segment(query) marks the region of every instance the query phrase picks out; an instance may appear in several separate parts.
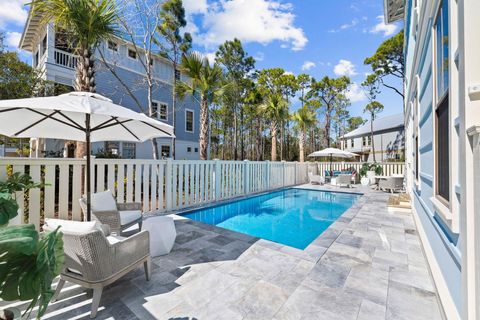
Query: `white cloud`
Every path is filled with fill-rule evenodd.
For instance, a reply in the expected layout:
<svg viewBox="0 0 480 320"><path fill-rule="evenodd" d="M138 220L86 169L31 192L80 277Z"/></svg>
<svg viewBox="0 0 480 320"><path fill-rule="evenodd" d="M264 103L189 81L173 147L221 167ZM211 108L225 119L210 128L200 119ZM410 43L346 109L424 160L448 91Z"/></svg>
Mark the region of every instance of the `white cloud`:
<svg viewBox="0 0 480 320"><path fill-rule="evenodd" d="M334 66L334 73L338 76L353 76L357 75L356 68L355 70L355 65L350 61L349 60L341 59L338 64Z"/></svg>
<svg viewBox="0 0 480 320"><path fill-rule="evenodd" d="M351 84L348 90L345 95L351 102L361 102L366 100L367 98L364 91L362 89L358 84L354 82L354 83Z"/></svg>
<svg viewBox="0 0 480 320"><path fill-rule="evenodd" d="M314 62L310 61L305 61L302 66L301 68L303 71L307 71L317 66L316 65Z"/></svg>
<svg viewBox="0 0 480 320"><path fill-rule="evenodd" d="M284 74L287 75L294 75L294 73L290 71L285 71Z"/></svg>
<svg viewBox="0 0 480 320"><path fill-rule="evenodd" d="M10 48L18 49L19 41L20 43L21 33L17 32L7 32L5 36L5 43L7 47L12 47Z"/></svg>
<svg viewBox="0 0 480 320"><path fill-rule="evenodd" d="M208 5L206 8L203 0L201 4L191 4L196 0L189 0L185 6L189 24L187 29L194 31L194 35L199 43L203 43L205 47L217 46L227 40L231 40L237 38L244 42L257 42L265 45L273 41L280 41L283 46L287 46L295 51L302 50L308 41L302 29L294 25L295 16L292 12L293 8L292 4L288 3L284 3L274 0L223 0L214 5ZM202 19L202 24L197 26L193 23L192 14L198 14Z"/></svg>
<svg viewBox="0 0 480 320"><path fill-rule="evenodd" d="M191 14L206 13L208 8L207 0L184 0L182 1L183 7L184 7L187 14Z"/></svg>
<svg viewBox="0 0 480 320"><path fill-rule="evenodd" d="M7 24L12 23L19 26L23 25L27 19L28 13L27 6L26 8L25 4L31 1L25 0L2 0L0 3L0 28L5 28Z"/></svg>
<svg viewBox="0 0 480 320"><path fill-rule="evenodd" d="M208 60L210 64L214 64L216 57L216 56L215 52L207 52L209 53L205 53L204 55Z"/></svg>
<svg viewBox="0 0 480 320"><path fill-rule="evenodd" d="M398 26L394 24L385 24L384 17L383 15L379 15L378 17L377 15L377 20L379 21L375 26L370 29L370 33L376 34L381 33L382 33L384 37L390 36L394 34L397 30Z"/></svg>
<svg viewBox="0 0 480 320"><path fill-rule="evenodd" d="M263 61L265 57L264 53L260 51L259 52L258 51L254 57L252 57L256 60L254 61Z"/></svg>

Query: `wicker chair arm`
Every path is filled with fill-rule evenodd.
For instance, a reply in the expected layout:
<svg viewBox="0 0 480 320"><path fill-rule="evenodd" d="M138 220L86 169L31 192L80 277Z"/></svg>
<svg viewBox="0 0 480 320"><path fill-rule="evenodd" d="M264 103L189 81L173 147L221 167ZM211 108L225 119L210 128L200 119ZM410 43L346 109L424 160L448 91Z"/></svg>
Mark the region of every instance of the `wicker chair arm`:
<svg viewBox="0 0 480 320"><path fill-rule="evenodd" d="M128 203L117 203L117 207L119 211L124 211L129 210L127 211L138 210L142 211L142 204L138 202L130 202Z"/></svg>
<svg viewBox="0 0 480 320"><path fill-rule="evenodd" d="M114 250L115 263L118 268L121 269L128 266L150 254L149 245L150 245L149 238L149 231L142 231L112 245L112 249Z"/></svg>
<svg viewBox="0 0 480 320"><path fill-rule="evenodd" d="M108 225L112 233L116 233L119 234L121 230L121 225L120 216L118 211L112 211L108 210L110 211L92 211L92 218L98 221L102 224Z"/></svg>

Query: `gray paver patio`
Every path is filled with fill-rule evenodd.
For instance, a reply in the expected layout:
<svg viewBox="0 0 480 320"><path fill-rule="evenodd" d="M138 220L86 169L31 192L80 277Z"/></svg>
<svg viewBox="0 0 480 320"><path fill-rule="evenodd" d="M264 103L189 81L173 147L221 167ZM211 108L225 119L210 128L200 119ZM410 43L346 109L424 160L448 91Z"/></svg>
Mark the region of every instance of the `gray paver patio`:
<svg viewBox="0 0 480 320"><path fill-rule="evenodd" d="M441 311L411 213L387 211L386 202L388 194L357 186L352 191L364 192L364 196L336 222L303 251L271 242L185 219L176 219L176 226L178 234L172 253L153 259L153 272L151 281L146 281L142 269L137 269L106 289L103 294L97 319L274 319L278 320L289 319L442 319ZM57 302L50 305L45 319L87 319L90 311L91 292L77 286L67 285ZM307 185L302 187L324 189L329 188Z"/></svg>

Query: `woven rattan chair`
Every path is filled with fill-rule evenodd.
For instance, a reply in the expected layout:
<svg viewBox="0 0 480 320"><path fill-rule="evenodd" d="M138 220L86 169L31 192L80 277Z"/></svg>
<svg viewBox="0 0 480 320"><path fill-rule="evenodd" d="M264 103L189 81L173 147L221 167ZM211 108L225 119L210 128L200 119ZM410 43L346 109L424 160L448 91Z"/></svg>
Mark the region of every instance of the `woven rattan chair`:
<svg viewBox="0 0 480 320"><path fill-rule="evenodd" d="M336 179L336 185L338 186L342 186L351 187L351 183L352 175L350 174L339 174Z"/></svg>
<svg viewBox="0 0 480 320"><path fill-rule="evenodd" d="M112 233L119 235L125 235L124 231L134 225L138 224L138 230L141 230L142 222L142 207L141 203L134 202L130 203L117 203L111 192L108 189L107 191L96 193L92 195L92 205L91 214L92 220L96 220L103 224L107 224L110 228ZM86 199L82 198L80 201L80 205L85 216L86 216L87 208Z"/></svg>
<svg viewBox="0 0 480 320"><path fill-rule="evenodd" d="M399 191L403 190L404 184L404 177L399 176L399 177L392 176L385 179L381 179L378 186L380 190L384 190L385 191L389 190L392 194L395 191Z"/></svg>
<svg viewBox="0 0 480 320"><path fill-rule="evenodd" d="M63 234L65 261L55 293L51 301L56 300L66 281L74 283L93 290L93 297L90 317L95 318L104 287L114 282L124 275L144 264L147 282L150 278L151 259L149 249L149 231L142 231L128 238L117 236L109 236L108 228L90 227L85 225L93 222L80 222L52 219L46 219L44 230L53 230L60 226L60 230ZM97 221L92 224L100 226Z"/></svg>
<svg viewBox="0 0 480 320"><path fill-rule="evenodd" d="M315 175L311 172L308 172L309 182L312 184L316 184L323 185L325 183L325 179L321 176L319 175Z"/></svg>

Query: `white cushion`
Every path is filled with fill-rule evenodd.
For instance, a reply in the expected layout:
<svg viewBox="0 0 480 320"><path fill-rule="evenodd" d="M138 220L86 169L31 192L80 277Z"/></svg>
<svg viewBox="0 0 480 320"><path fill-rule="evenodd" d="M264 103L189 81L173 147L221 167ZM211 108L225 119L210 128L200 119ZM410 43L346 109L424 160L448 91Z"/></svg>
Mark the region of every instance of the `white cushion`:
<svg viewBox="0 0 480 320"><path fill-rule="evenodd" d="M120 221L121 225L125 225L130 223L140 218L141 218L141 211L137 210L126 210L124 211L119 211L120 217Z"/></svg>
<svg viewBox="0 0 480 320"><path fill-rule="evenodd" d="M107 191L91 194L91 203L92 211L116 211L117 207L115 199L111 191L107 189Z"/></svg>
<svg viewBox="0 0 480 320"><path fill-rule="evenodd" d="M106 238L110 245L112 245L119 242L124 240L125 239L127 238L125 237L118 236L116 235L111 235L113 236L109 236Z"/></svg>
<svg viewBox="0 0 480 320"><path fill-rule="evenodd" d="M101 224L97 221L92 221L86 222L65 220L59 219L51 219L47 218L43 227L44 231L53 231L60 226L60 231L67 234L83 234L91 232L95 230L100 230L103 234L103 229L101 228Z"/></svg>

